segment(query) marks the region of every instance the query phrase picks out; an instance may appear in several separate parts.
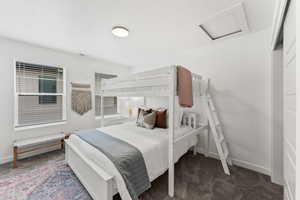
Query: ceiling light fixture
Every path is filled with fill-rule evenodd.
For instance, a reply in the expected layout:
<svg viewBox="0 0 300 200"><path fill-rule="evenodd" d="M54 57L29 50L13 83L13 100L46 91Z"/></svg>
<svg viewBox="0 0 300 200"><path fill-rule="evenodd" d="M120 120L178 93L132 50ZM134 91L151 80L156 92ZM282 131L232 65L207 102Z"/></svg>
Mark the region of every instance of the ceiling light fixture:
<svg viewBox="0 0 300 200"><path fill-rule="evenodd" d="M116 26L112 28L112 34L116 36L117 37L123 38L128 37L129 33L129 31L126 27L122 26Z"/></svg>

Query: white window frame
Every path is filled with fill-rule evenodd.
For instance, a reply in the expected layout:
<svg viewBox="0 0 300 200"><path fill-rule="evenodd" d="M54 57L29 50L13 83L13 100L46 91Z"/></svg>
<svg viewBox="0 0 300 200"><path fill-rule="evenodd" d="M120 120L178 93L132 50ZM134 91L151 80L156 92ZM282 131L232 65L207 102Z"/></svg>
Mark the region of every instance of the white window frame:
<svg viewBox="0 0 300 200"><path fill-rule="evenodd" d="M25 130L29 129L45 127L65 124L67 119L66 102L66 76L66 69L65 67L55 66L55 67L63 69L63 93L57 93L62 96L62 119L63 120L54 122L37 124L29 125L23 125L23 126L18 123L19 121L18 112L19 114L19 106L18 97L20 94L24 95L24 94L24 93L18 93L17 90L17 72L16 70L17 62L32 63L30 64L40 65L42 66L46 64L40 64L36 62L29 61L22 59L14 59L13 63L14 75L14 130L17 131ZM38 93L26 93L25 95L32 95L36 94ZM56 93L52 94L53 93L47 93L47 95L57 95Z"/></svg>
<svg viewBox="0 0 300 200"><path fill-rule="evenodd" d="M115 114L111 114L105 115L104 113L104 119L113 119L118 118L122 116L121 113L117 113ZM94 80L95 82L95 86L94 97L95 105L96 103L96 96L102 97L101 96L98 92L97 94L96 87L96 79ZM117 77L117 75L108 73L98 72L94 72L94 77L95 79L95 75L98 74L103 74L115 76ZM96 105L95 106L95 119L97 120L101 120L102 116L101 118L101 115L96 115ZM118 97L116 96L112 96L117 98L117 108L118 106Z"/></svg>
<svg viewBox="0 0 300 200"><path fill-rule="evenodd" d="M120 118L123 116L119 113L115 114L104 115L104 119L111 119ZM96 120L101 120L101 116L96 116Z"/></svg>

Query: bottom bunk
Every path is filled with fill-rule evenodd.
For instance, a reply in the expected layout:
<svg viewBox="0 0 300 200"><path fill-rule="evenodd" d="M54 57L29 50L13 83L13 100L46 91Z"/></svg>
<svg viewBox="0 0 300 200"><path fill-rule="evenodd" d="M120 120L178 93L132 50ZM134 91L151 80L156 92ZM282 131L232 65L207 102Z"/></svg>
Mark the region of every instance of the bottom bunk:
<svg viewBox="0 0 300 200"><path fill-rule="evenodd" d="M72 135L66 143L66 158L67 162L90 194L94 199L111 200L113 195L119 192L123 200L131 199L123 179L119 172L112 162L100 151L76 135ZM123 124L114 126L100 128L99 131L103 132L126 142L136 147L140 151L143 156L149 177L151 182L168 170L168 129L164 129L156 128L151 130L138 127L133 122ZM200 129L194 129L189 127L177 128L174 135L174 161L176 162L192 147L196 146L198 140L196 136L200 133Z"/></svg>

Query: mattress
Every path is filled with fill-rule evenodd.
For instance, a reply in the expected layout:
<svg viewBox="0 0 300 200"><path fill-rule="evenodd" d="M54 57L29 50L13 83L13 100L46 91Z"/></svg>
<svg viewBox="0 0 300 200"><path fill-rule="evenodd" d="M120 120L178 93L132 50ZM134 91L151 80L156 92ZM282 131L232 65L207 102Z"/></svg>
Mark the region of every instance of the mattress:
<svg viewBox="0 0 300 200"><path fill-rule="evenodd" d="M164 173L168 168L168 129L164 129L156 128L151 130L139 127L136 126L134 122L124 123L124 124L100 128L98 130L124 141L136 147L143 155L150 181L152 181ZM116 183L114 187L118 187L118 191L123 199L128 199L126 194L126 188L119 173L112 165L106 157L99 151L75 135L71 135L69 142L73 143L80 152L84 155L110 174L115 177ZM174 162L177 162L180 158L183 155L193 146L197 144L197 136L194 134L189 134L194 129L188 128L180 128L175 130L174 139L182 138L174 144ZM182 136L186 135L186 137Z"/></svg>

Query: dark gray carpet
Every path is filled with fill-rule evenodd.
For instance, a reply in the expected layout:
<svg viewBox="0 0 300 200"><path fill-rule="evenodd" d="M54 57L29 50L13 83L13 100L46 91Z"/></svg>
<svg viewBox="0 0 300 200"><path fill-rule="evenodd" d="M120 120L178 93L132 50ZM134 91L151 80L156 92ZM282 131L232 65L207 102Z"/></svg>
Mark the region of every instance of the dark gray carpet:
<svg viewBox="0 0 300 200"><path fill-rule="evenodd" d="M224 174L220 161L210 158L206 158L201 155L194 156L190 153L185 154L175 166L176 179L175 177L175 199L178 200L283 200L283 187L270 183L270 179L268 176L246 169L234 166L230 168L232 175L228 176ZM44 166L44 165L64 159L64 155L62 151L56 151L25 159L18 162L19 166L17 169L12 169L10 164L0 165L0 178L17 175ZM164 175L155 180L152 184L152 188L143 195L143 200L167 200L172 199L167 196L168 179L167 172ZM120 199L117 195L114 199Z"/></svg>

